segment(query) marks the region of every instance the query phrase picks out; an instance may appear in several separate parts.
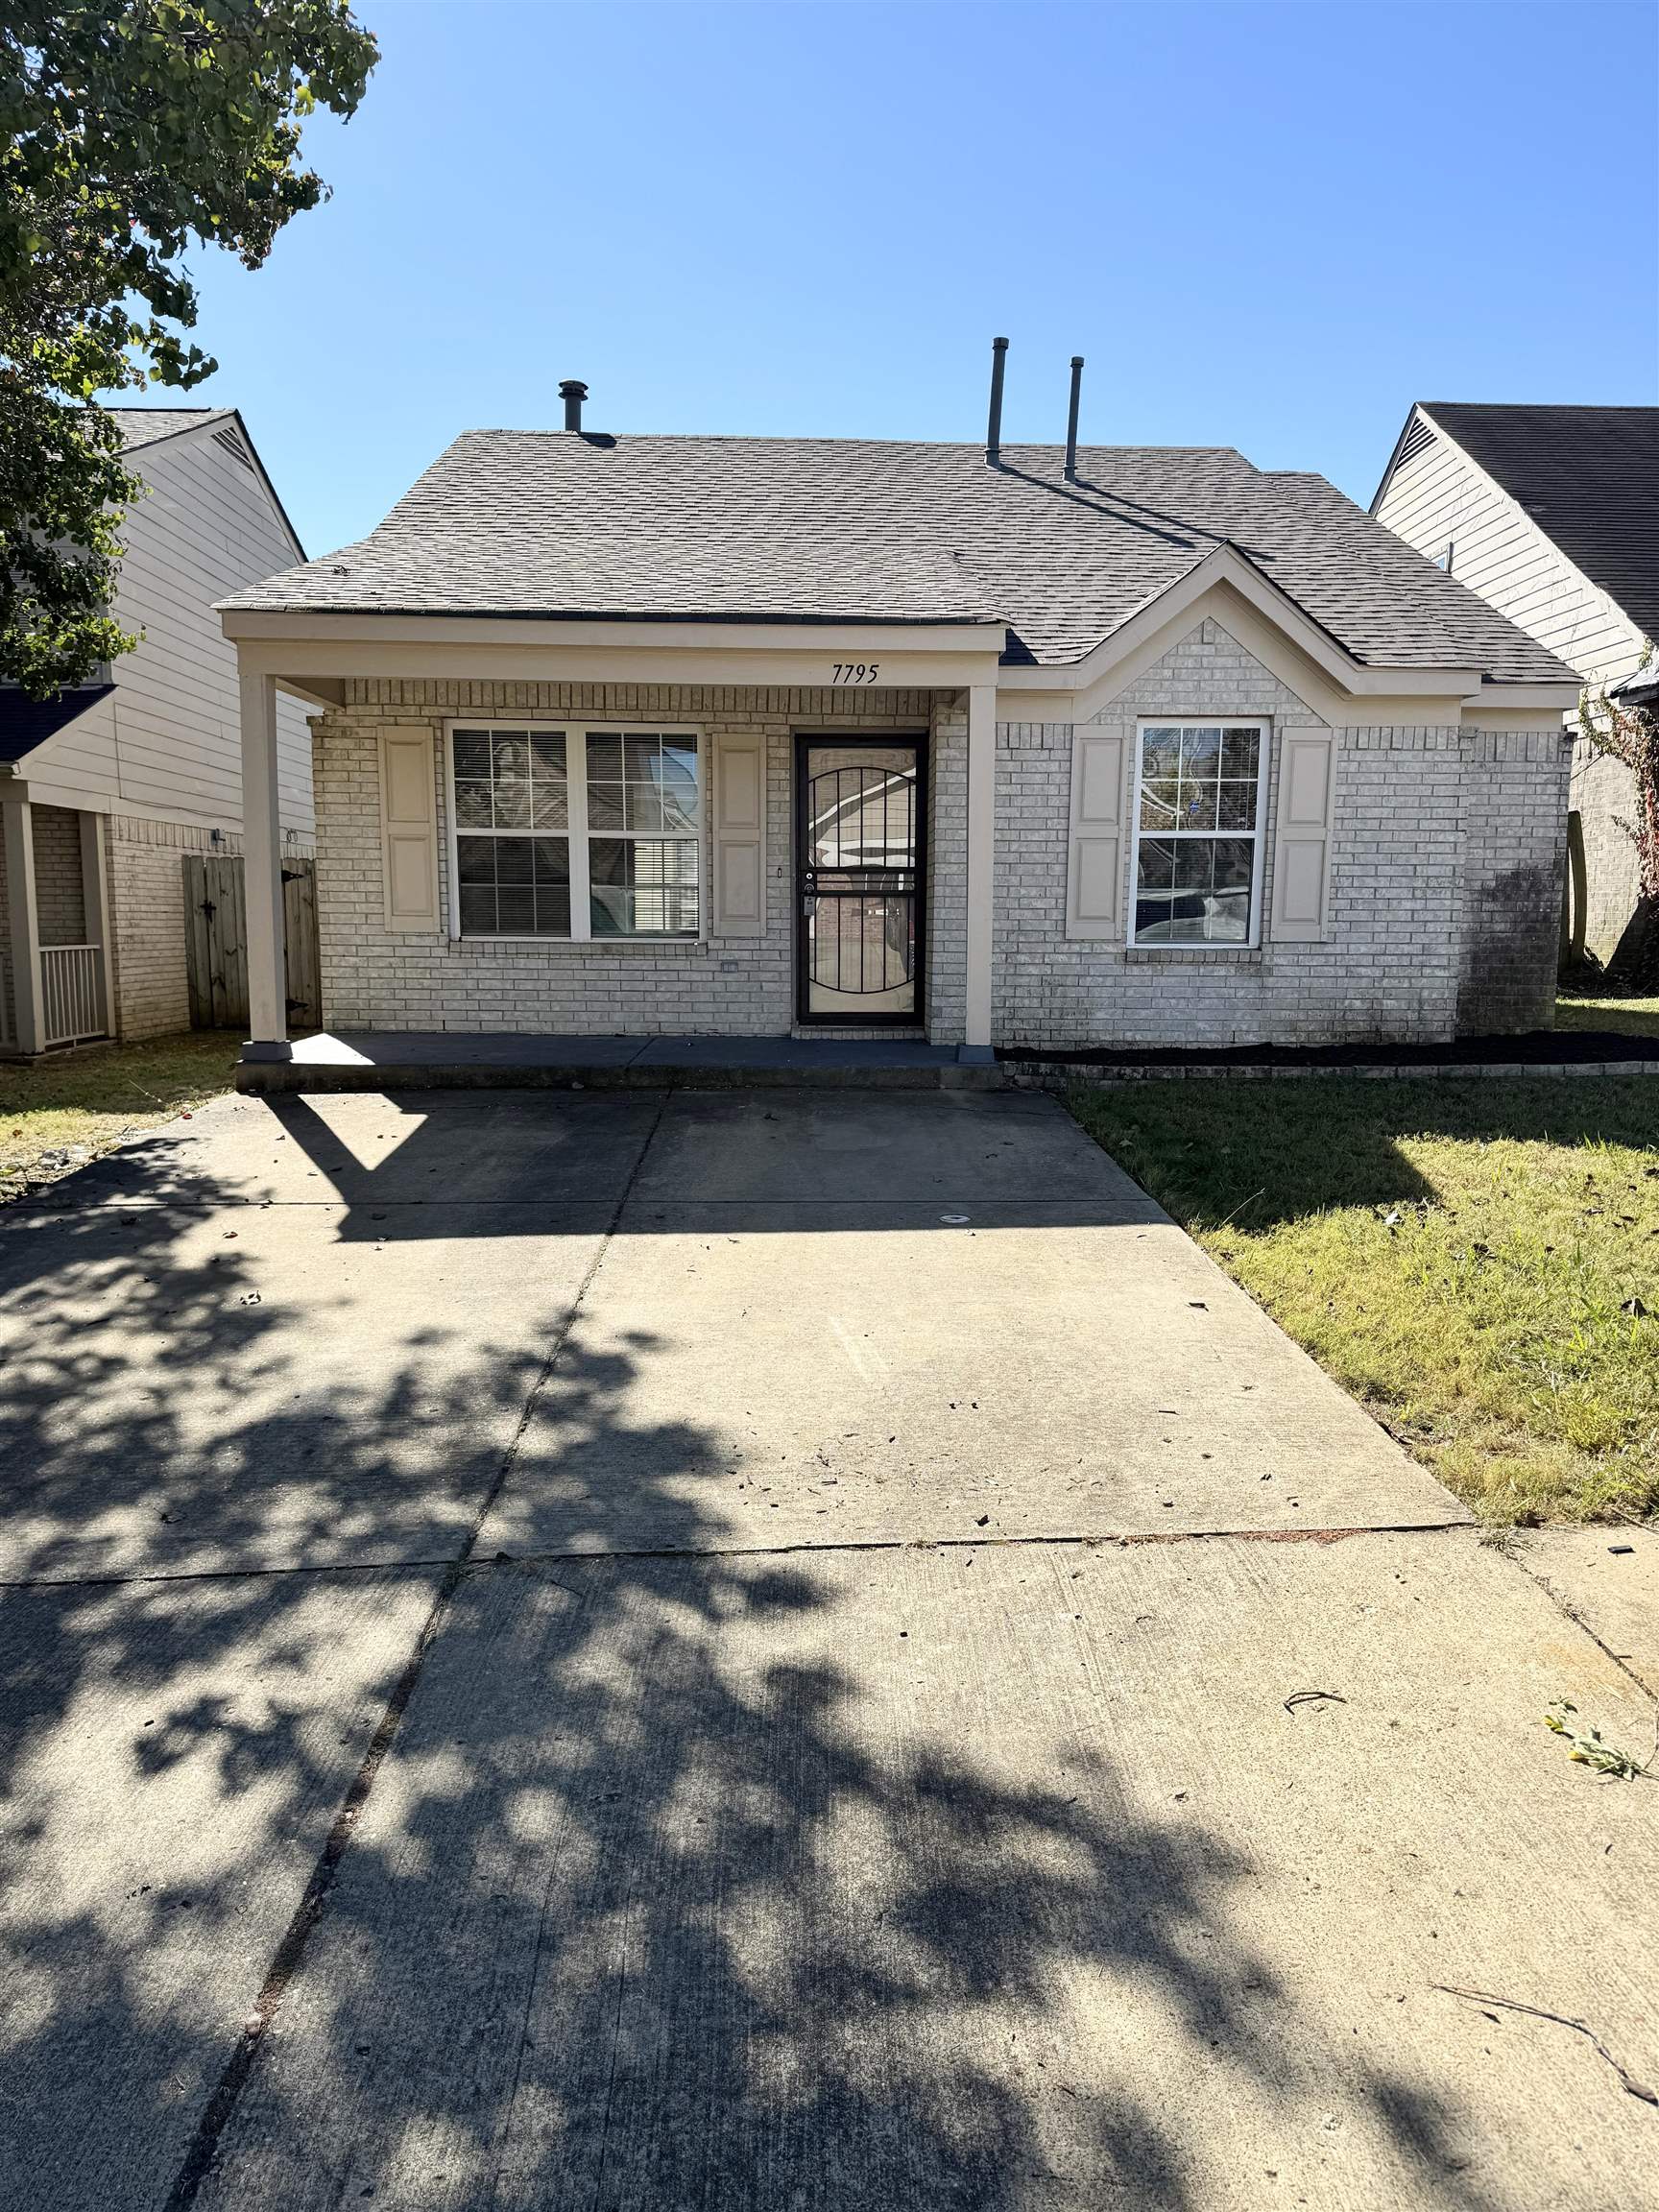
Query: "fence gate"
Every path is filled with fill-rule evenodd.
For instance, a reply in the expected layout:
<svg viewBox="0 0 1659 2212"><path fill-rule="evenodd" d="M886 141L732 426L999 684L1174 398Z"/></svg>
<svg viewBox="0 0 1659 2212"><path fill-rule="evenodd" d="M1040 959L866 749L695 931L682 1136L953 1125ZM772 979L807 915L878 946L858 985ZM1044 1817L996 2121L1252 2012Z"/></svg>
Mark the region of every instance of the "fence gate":
<svg viewBox="0 0 1659 2212"><path fill-rule="evenodd" d="M193 1028L246 1028L250 1016L247 954L245 870L241 857L189 854L184 856L184 895L189 997ZM296 1029L317 1027L321 1021L320 970L314 861L289 858L282 866L285 934L285 986L289 1025Z"/></svg>

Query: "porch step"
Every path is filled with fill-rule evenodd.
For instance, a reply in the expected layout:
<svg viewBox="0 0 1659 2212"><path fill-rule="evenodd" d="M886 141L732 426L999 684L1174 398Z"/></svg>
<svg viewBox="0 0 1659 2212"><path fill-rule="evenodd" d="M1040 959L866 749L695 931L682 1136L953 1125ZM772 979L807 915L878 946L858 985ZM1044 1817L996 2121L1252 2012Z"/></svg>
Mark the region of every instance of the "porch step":
<svg viewBox="0 0 1659 2212"><path fill-rule="evenodd" d="M715 1089L788 1087L992 1090L1004 1087L999 1068L958 1063L955 1048L916 1039L837 1040L819 1037L555 1037L524 1035L353 1031L317 1034L281 1048L284 1058L256 1057L249 1046L236 1070L236 1089L245 1093L409 1090L463 1088Z"/></svg>
<svg viewBox="0 0 1659 2212"><path fill-rule="evenodd" d="M885 1027L879 1028L833 1027L797 1025L788 1032L791 1041L805 1043L926 1043L926 1031L921 1027Z"/></svg>

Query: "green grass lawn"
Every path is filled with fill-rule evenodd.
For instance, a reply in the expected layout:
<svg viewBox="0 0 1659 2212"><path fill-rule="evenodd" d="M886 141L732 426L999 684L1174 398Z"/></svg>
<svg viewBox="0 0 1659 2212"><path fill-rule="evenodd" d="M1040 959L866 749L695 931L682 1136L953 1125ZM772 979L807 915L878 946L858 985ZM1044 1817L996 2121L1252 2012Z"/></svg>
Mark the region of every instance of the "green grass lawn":
<svg viewBox="0 0 1659 2212"><path fill-rule="evenodd" d="M1654 1512L1659 1496L1659 1079L1572 1076L1554 1079L1181 1081L1074 1089L1068 1100L1079 1120L1320 1363L1462 1499L1495 1524Z"/></svg>
<svg viewBox="0 0 1659 2212"><path fill-rule="evenodd" d="M1560 1029L1602 1031L1659 1037L1659 997L1628 998L1562 993L1556 999L1555 1026Z"/></svg>
<svg viewBox="0 0 1659 2212"><path fill-rule="evenodd" d="M58 1157L76 1147L92 1157L113 1145L130 1130L148 1126L229 1089L241 1040L229 1031L190 1032L130 1046L113 1046L77 1054L54 1055L29 1065L0 1065L0 1199L81 1163Z"/></svg>

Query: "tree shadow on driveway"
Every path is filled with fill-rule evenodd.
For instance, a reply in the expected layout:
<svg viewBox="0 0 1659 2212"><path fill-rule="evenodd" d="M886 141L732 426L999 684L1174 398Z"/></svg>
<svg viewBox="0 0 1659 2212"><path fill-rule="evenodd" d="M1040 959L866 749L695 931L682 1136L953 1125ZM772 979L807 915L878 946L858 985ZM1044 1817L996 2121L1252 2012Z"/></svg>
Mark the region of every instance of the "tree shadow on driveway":
<svg viewBox="0 0 1659 2212"><path fill-rule="evenodd" d="M187 2203L238 2207L977 2207L1120 2204L1185 2212L1216 2200L1206 2107L1248 2113L1310 2171L1329 2097L1318 2034L1251 1933L1256 1866L1216 1823L1152 1811L1127 1756L1142 1719L1103 1718L1083 1661L1041 1703L1008 1626L1011 1607L1038 1603L1057 1643L1076 1618L1056 1598L1023 1599L984 1552L988 1589L967 1598L937 1568L943 1554L885 1551L737 1556L713 1492L687 1494L661 1471L709 1462L714 1447L694 1420L640 1433L630 1410L651 1341L588 1347L568 1329L582 1269L539 1303L528 1226L511 1247L499 1342L482 1350L475 1308L451 1318L429 1294L367 1341L349 1324L369 1295L296 1271L286 1291L254 1248L255 1207L225 1212L133 1202L7 1223L0 1297L15 1325L0 1450L12 1475L1 1598L0 1890L7 1951L0 2172L23 2177L21 2202L179 2212ZM617 1519L672 1518L681 1555L519 1561L478 1556L485 1509L511 1465L529 1398L556 1358L565 1421L589 1438L611 1436ZM1452 2169L1451 2120L1415 2082L1389 2073L1355 2091L1368 2175L1396 2187L1393 2200L1497 2212L1502 2200ZM445 1279L463 1301L487 1293L500 1263L493 1228L389 1222L349 1257L369 1271L400 1247L458 1246ZM579 1251L598 1231L548 1214L548 1244ZM494 1276L468 1272L468 1247L489 1249Z"/></svg>

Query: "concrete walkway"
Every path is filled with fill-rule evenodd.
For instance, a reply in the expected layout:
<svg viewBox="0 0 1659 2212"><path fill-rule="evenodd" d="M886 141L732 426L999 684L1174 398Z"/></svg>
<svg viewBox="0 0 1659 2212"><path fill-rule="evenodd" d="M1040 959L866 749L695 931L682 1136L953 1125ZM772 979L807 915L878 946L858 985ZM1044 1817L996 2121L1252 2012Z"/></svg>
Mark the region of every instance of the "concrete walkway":
<svg viewBox="0 0 1659 2212"><path fill-rule="evenodd" d="M1659 1789L1595 1780L1539 1722L1564 1695L1614 1743L1653 1742L1644 1644L1599 1641L1595 1535L1542 1566L1506 1559L1044 1097L774 1092L589 1096L510 1092L221 1101L0 1218L0 1579L5 1808L0 1819L0 2201L117 2211L186 2207L1607 2207L1644 2202L1659 2122L1582 2032L1446 1989L1478 1989L1587 2023L1639 2083L1659 2079Z"/></svg>

